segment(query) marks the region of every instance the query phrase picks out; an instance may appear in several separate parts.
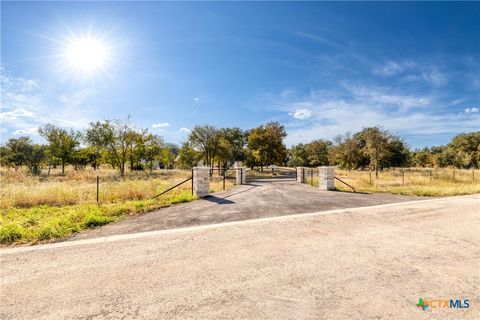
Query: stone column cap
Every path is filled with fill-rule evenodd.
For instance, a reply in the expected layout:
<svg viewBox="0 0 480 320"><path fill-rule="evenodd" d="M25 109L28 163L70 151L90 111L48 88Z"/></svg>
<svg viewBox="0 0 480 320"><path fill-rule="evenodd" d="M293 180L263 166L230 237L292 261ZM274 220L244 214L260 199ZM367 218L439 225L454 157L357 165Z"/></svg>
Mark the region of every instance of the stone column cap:
<svg viewBox="0 0 480 320"><path fill-rule="evenodd" d="M193 169L198 170L209 170L212 168L208 167L193 167Z"/></svg>

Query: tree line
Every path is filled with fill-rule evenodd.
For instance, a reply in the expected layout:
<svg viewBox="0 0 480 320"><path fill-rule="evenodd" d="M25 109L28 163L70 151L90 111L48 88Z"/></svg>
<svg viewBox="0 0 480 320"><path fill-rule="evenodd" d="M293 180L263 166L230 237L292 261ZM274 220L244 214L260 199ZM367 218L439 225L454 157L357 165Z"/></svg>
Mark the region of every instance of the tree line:
<svg viewBox="0 0 480 320"><path fill-rule="evenodd" d="M336 136L333 141L318 139L305 144L301 143L287 148L284 142L287 134L284 126L277 122L271 122L246 131L240 128L218 128L208 125L196 126L189 134L185 142L180 146L165 142L161 136L151 133L146 129L137 128L128 117L126 120L109 120L93 122L84 130L78 131L61 128L52 124L47 124L39 129L39 134L45 139L46 144L34 143L30 137L11 138L0 147L0 163L4 166L17 168L26 167L31 174L40 174L42 169L50 173L51 168L60 167L64 174L66 165L71 165L76 170L84 170L88 165L96 169L102 164L108 164L124 175L127 170L151 170L155 167L188 169L198 165L223 168L230 168L237 160L249 167L262 167L273 164L287 166L302 166L313 167L325 165L333 165L350 170L355 169L370 169L377 173L384 168L395 167L439 167L480 168L480 132L465 133L457 135L446 146L437 146L412 151L402 138L380 127L367 127L356 133Z"/></svg>

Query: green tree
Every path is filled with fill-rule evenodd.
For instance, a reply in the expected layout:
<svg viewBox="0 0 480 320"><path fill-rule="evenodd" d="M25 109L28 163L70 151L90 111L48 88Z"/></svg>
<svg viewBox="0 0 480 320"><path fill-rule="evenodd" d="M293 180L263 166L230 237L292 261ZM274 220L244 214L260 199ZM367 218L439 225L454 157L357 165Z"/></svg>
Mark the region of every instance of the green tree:
<svg viewBox="0 0 480 320"><path fill-rule="evenodd" d="M217 155L218 163L225 169L227 168L236 161L243 161L245 156L246 134L242 129L238 128L221 128L220 131L220 139L218 147Z"/></svg>
<svg viewBox="0 0 480 320"><path fill-rule="evenodd" d="M93 122L89 124L89 126L86 130L84 136L84 141L86 142L87 146L91 148L92 155L93 155L92 161L92 165L95 171L99 165L99 162L101 158L102 152L106 150L108 143L104 134L107 124L97 121L98 122Z"/></svg>
<svg viewBox="0 0 480 320"><path fill-rule="evenodd" d="M307 154L309 166L315 167L329 164L329 160L328 156L329 152L329 149L332 144L331 142L323 139L319 139L311 142L305 145L305 149Z"/></svg>
<svg viewBox="0 0 480 320"><path fill-rule="evenodd" d="M333 155L333 162L338 163L342 167L346 168L350 171L358 166L358 161L360 158L360 150L358 142L356 138L351 136L349 132L343 136L341 135L334 138L336 144L332 151Z"/></svg>
<svg viewBox="0 0 480 320"><path fill-rule="evenodd" d="M283 141L287 134L286 133L284 126L277 122L272 122L262 125L250 131L248 135L248 147L252 152L252 154L258 164L261 166L262 170L264 165L275 164L284 164L287 157L287 149Z"/></svg>
<svg viewBox="0 0 480 320"><path fill-rule="evenodd" d="M221 137L220 131L214 127L207 125L197 126L193 129L189 135L188 139L190 146L199 151L204 162L208 166L213 167L215 158L219 149L219 145Z"/></svg>
<svg viewBox="0 0 480 320"><path fill-rule="evenodd" d="M6 165L15 167L15 169L20 168L26 163L26 151L32 143L30 137L20 137L18 138L10 138L4 147L2 147L2 160Z"/></svg>
<svg viewBox="0 0 480 320"><path fill-rule="evenodd" d="M364 129L356 135L358 138L363 140L363 153L368 157L370 165L375 170L375 174L378 179L378 173L383 163L390 155L390 150L388 145L389 139L389 132L377 127L369 127Z"/></svg>
<svg viewBox="0 0 480 320"><path fill-rule="evenodd" d="M9 166L13 166L16 168L20 168L25 165L31 174L38 175L41 171L40 167L45 158L45 149L43 146L33 143L29 137L21 137L16 139L14 138L9 139L6 145L1 148L1 152L2 164Z"/></svg>
<svg viewBox="0 0 480 320"><path fill-rule="evenodd" d="M158 135L152 134L150 133L143 136L142 145L142 150L140 155L141 159L145 161L149 169L153 171L153 161L160 157L162 153L164 142L162 138Z"/></svg>
<svg viewBox="0 0 480 320"><path fill-rule="evenodd" d="M191 169L197 163L198 159L200 156L189 143L190 142L185 142L182 146L179 151L177 164L180 169Z"/></svg>
<svg viewBox="0 0 480 320"><path fill-rule="evenodd" d="M86 147L84 148L76 149L72 158L71 163L74 167L75 170L83 170L89 165L93 165L91 166L95 168L97 165L98 158L97 160L96 150L92 147Z"/></svg>
<svg viewBox="0 0 480 320"><path fill-rule="evenodd" d="M410 151L408 147L404 141L399 137L391 134L387 134L388 136L388 141L387 145L388 151L388 157L385 159L384 164L389 167L404 167L410 165L410 160L411 156Z"/></svg>
<svg viewBox="0 0 480 320"><path fill-rule="evenodd" d="M49 156L58 159L62 167L62 174L66 173L65 172L65 165L72 161L72 157L74 156L76 147L79 145L80 133L73 130L68 131L65 129L56 126L52 124L47 124L39 129L40 135L46 139L48 143ZM50 161L54 161L54 159L50 159Z"/></svg>
<svg viewBox="0 0 480 320"><path fill-rule="evenodd" d="M452 140L447 146L447 151L453 154L453 165L460 168L480 168L480 131L476 131L478 132L464 133L455 136Z"/></svg>
<svg viewBox="0 0 480 320"><path fill-rule="evenodd" d="M125 120L106 120L103 124L101 132L102 138L106 141L107 157L113 165L118 166L121 175L124 176L125 172L125 165L128 159L129 152L135 135L131 133L135 131L129 117Z"/></svg>
<svg viewBox="0 0 480 320"><path fill-rule="evenodd" d="M309 166L308 154L306 148L304 144L300 143L301 144L294 145L289 149L288 154L288 158L287 165L290 166L294 167L301 166Z"/></svg>
<svg viewBox="0 0 480 320"><path fill-rule="evenodd" d="M435 165L433 154L429 148L426 147L420 150L416 150L412 152L412 161L414 166L417 167L434 167Z"/></svg>

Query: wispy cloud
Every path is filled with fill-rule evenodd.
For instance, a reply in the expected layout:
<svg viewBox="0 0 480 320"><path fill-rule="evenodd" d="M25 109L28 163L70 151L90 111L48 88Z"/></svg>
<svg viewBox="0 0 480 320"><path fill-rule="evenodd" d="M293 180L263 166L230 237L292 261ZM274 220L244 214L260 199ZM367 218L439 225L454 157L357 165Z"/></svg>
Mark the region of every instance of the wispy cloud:
<svg viewBox="0 0 480 320"><path fill-rule="evenodd" d="M390 76L399 74L405 71L413 68L417 66L418 65L414 62L410 60L402 61L392 61L390 60L383 64L379 65L375 65L373 68L373 73L383 76Z"/></svg>
<svg viewBox="0 0 480 320"><path fill-rule="evenodd" d="M60 126L78 129L85 127L90 121L94 120L93 115L97 112L91 108L87 107L87 102L96 93L91 89L83 89L76 91L59 95L55 92L55 88L36 79L27 79L22 77L18 77L6 72L4 68L0 68L1 102L1 107L0 118L2 121L2 127L6 128L15 135L23 134L30 135L36 134L36 129L41 126L47 123L53 123Z"/></svg>
<svg viewBox="0 0 480 320"><path fill-rule="evenodd" d="M296 119L303 120L310 118L312 116L312 112L308 109L304 109L298 109L294 112L287 113L290 115L294 118Z"/></svg>
<svg viewBox="0 0 480 320"><path fill-rule="evenodd" d="M191 130L187 128L183 127L179 129L180 132L187 133L191 132Z"/></svg>
<svg viewBox="0 0 480 320"><path fill-rule="evenodd" d="M34 113L23 108L16 108L10 111L0 112L0 119L3 121L12 121L16 120L20 118L30 118L35 117L35 113Z"/></svg>
<svg viewBox="0 0 480 320"><path fill-rule="evenodd" d="M13 131L13 135L26 135L30 136L34 135L38 135L38 127L30 127L32 128L20 129Z"/></svg>
<svg viewBox="0 0 480 320"><path fill-rule="evenodd" d="M446 73L442 72L435 67L431 67L422 72L422 78L426 81L432 85L436 87L444 86L448 81L448 77Z"/></svg>
<svg viewBox="0 0 480 320"><path fill-rule="evenodd" d="M69 95L67 95L63 94L58 97L58 101L63 104L71 107L75 107L80 105L84 103L90 97L96 93L93 89L84 89Z"/></svg>
<svg viewBox="0 0 480 320"><path fill-rule="evenodd" d="M373 74L384 77L403 76L403 82L423 81L434 87L438 87L446 85L448 82L449 78L446 72L442 71L439 67L428 63L418 63L412 60L408 60L396 61L390 60L382 64L374 64L372 68Z"/></svg>
<svg viewBox="0 0 480 320"><path fill-rule="evenodd" d="M480 111L480 109L477 107L469 107L465 109L465 113L479 113Z"/></svg>
<svg viewBox="0 0 480 320"><path fill-rule="evenodd" d="M383 126L387 129L402 136L417 135L453 134L462 131L469 131L478 130L479 114L477 107L471 107L462 112L449 110L450 101L443 101L441 97L431 93L423 95L381 87L360 85L351 85L347 84L337 90L315 91L303 95L295 94L289 96L293 98L284 99L279 92L277 100L270 100L271 110L278 109L287 111L292 118L296 112L304 109L310 111L308 122L284 121L288 134L287 141L289 145L321 138L332 139L335 135L342 134L348 131L358 131L367 126Z"/></svg>
<svg viewBox="0 0 480 320"><path fill-rule="evenodd" d="M293 32L293 34L305 39L311 40L315 42L335 48L339 48L342 47L341 45L323 36L322 36L315 34L304 32Z"/></svg>
<svg viewBox="0 0 480 320"><path fill-rule="evenodd" d="M152 125L152 128L165 128L170 126L170 124L166 122L162 123L156 123Z"/></svg>

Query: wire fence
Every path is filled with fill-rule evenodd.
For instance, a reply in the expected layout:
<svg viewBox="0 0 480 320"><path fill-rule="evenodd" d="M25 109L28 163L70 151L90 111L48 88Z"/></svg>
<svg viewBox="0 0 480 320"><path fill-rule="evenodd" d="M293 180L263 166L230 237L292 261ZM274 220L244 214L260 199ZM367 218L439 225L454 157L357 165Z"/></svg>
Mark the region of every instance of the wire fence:
<svg viewBox="0 0 480 320"><path fill-rule="evenodd" d="M191 170L159 170L151 172L146 171L138 172L129 172L122 176L115 170L102 170L98 171L88 170L76 172L72 170L63 175L55 175L36 177L14 172L2 172L0 181L2 191L0 201L0 208L21 207L25 208L41 205L51 205L55 206L94 203L115 203L133 200L143 200L150 199L187 179L191 177ZM172 190L175 194L184 193L191 193L191 184L185 183Z"/></svg>
<svg viewBox="0 0 480 320"><path fill-rule="evenodd" d="M433 169L411 168L392 168L380 171L377 177L374 171L363 170L343 170L337 168L335 171L335 177L339 180L360 189L367 186L376 187L401 186L428 185L438 185L443 183L454 184L480 184L480 170L476 169ZM318 168L304 168L303 173L302 182L315 187L319 185Z"/></svg>

